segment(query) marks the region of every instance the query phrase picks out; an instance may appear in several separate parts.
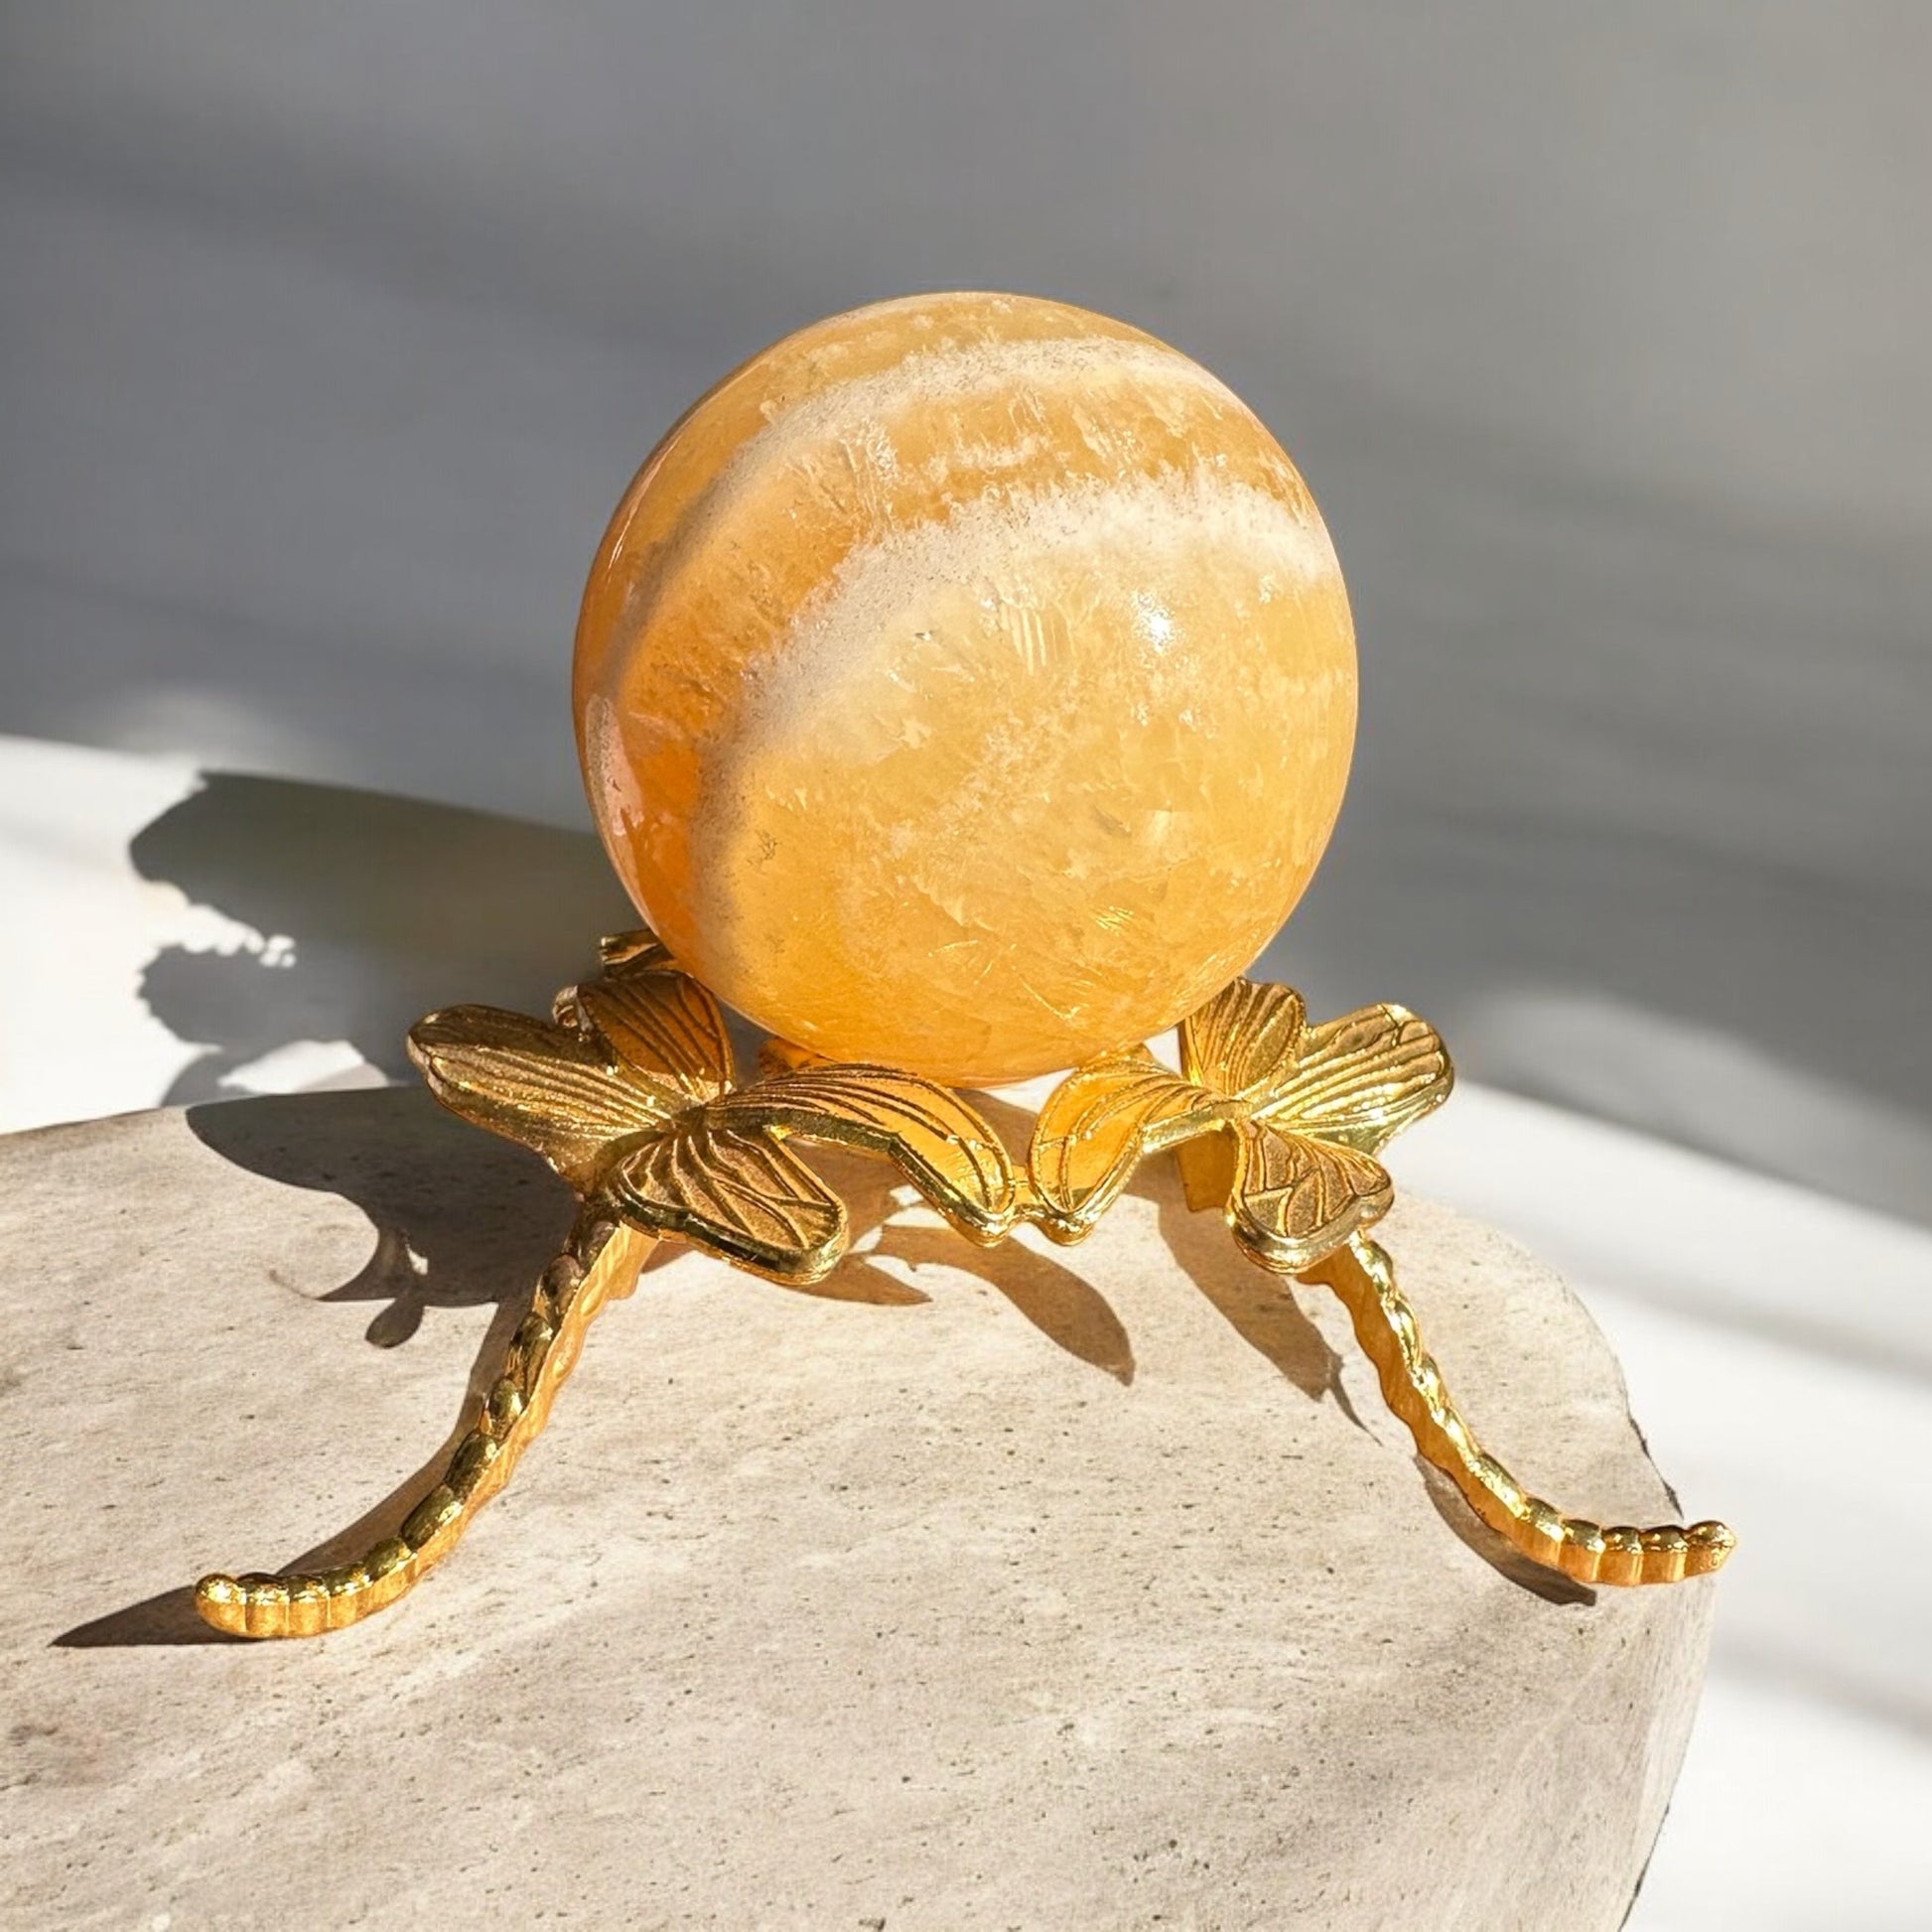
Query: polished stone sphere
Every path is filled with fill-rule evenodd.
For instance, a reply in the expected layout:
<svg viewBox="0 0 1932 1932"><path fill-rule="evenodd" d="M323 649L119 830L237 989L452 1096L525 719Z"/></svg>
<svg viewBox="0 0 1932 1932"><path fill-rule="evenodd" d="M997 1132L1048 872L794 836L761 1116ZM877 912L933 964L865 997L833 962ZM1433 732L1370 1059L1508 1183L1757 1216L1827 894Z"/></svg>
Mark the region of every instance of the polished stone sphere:
<svg viewBox="0 0 1932 1932"><path fill-rule="evenodd" d="M1249 965L1306 890L1339 809L1352 749L1357 681L1347 595L1323 522L1291 461L1245 404L1189 358L1129 326L1052 301L947 293L882 303L805 328L750 360L698 402L654 451L617 510L589 578L577 639L574 703L595 821L627 890L682 965L770 1033L834 1058L893 1063L953 1084L992 1084L1052 1070L1158 1033Z"/></svg>

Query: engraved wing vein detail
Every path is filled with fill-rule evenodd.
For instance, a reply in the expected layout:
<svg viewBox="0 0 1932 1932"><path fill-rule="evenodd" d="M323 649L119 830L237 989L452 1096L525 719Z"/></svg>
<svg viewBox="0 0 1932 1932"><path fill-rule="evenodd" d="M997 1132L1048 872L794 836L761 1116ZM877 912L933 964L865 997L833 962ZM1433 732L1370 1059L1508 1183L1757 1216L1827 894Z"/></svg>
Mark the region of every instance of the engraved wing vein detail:
<svg viewBox="0 0 1932 1932"><path fill-rule="evenodd" d="M620 1160L607 1182L612 1199L626 1218L656 1234L680 1238L710 1254L787 1284L816 1281L837 1264L846 1246L847 1220L843 1205L795 1155L766 1133L714 1125L698 1117L684 1121Z"/></svg>
<svg viewBox="0 0 1932 1932"><path fill-rule="evenodd" d="M1030 1159L1034 1181L1045 1210L1044 1228L1055 1240L1074 1241L1088 1233L1124 1189L1143 1157L1208 1129L1231 1111L1218 1095L1169 1070L1144 1049L1090 1063L1069 1076L1050 1095L1037 1118Z"/></svg>
<svg viewBox="0 0 1932 1932"><path fill-rule="evenodd" d="M968 1236L981 1242L999 1240L1012 1225L1019 1192L1010 1155L989 1125L960 1096L924 1078L885 1066L811 1062L769 1075L752 1087L723 1097L708 1110L708 1117L725 1123L745 1118L785 1134L852 1147L893 1160L933 1205Z"/></svg>
<svg viewBox="0 0 1932 1932"><path fill-rule="evenodd" d="M585 1195L602 1193L624 1218L784 1282L814 1281L837 1263L849 1237L843 1207L790 1145L825 1142L889 1159L962 1234L989 1245L1032 1216L1058 1242L1082 1240L1125 1189L1145 1157L1215 1130L1233 1133L1232 1159L1211 1182L1243 1247L1279 1268L1306 1268L1387 1212L1393 1188L1375 1157L1388 1139L1442 1103L1453 1074L1436 1033L1404 1008L1376 1005L1311 1028L1293 989L1238 980L1180 1026L1180 1073L1142 1047L1104 1057L1067 1076L1039 1110L1024 1180L993 1128L961 1095L895 1067L839 1064L780 1049L756 1084L734 1087L729 1039L718 1003L642 933L607 944L605 976L559 995L550 1024L483 1006L452 1009L418 1024L410 1046L437 1096L463 1116L533 1147Z"/></svg>
<svg viewBox="0 0 1932 1932"><path fill-rule="evenodd" d="M1243 1098L1293 1064L1307 1023L1303 997L1292 988L1237 979L1179 1026L1178 1032L1182 1069L1190 1080L1211 1091Z"/></svg>
<svg viewBox="0 0 1932 1932"><path fill-rule="evenodd" d="M1285 1080L1271 1087L1259 1114L1370 1155L1447 1100L1452 1084L1452 1070L1441 1039L1428 1024L1401 1007L1382 1005L1360 1010L1307 1031L1299 1057Z"/></svg>
<svg viewBox="0 0 1932 1932"><path fill-rule="evenodd" d="M1391 1179L1377 1161L1348 1147L1298 1134L1281 1134L1263 1120L1248 1120L1238 1128L1235 1173L1227 1214L1237 1241L1256 1259L1281 1272L1295 1273L1311 1266L1385 1213L1394 1199Z"/></svg>
<svg viewBox="0 0 1932 1932"><path fill-rule="evenodd" d="M709 1102L731 1085L731 1051L722 1014L711 994L689 978L673 971L631 969L577 989L576 998L587 1021L627 1066L653 1068L672 1081L690 1101Z"/></svg>
<svg viewBox="0 0 1932 1932"><path fill-rule="evenodd" d="M676 1085L649 1070L616 1060L582 1034L505 1010L470 1005L431 1014L410 1030L410 1052L436 1099L467 1120L533 1148L581 1192L591 1192L608 1152L636 1136L660 1132L688 1102Z"/></svg>
<svg viewBox="0 0 1932 1932"><path fill-rule="evenodd" d="M773 1279L799 1284L816 1280L836 1264L848 1240L844 1208L786 1143L788 1139L833 1143L890 1159L957 1228L982 1244L1002 1239L1022 1212L1022 1191L1010 1156L989 1124L960 1096L915 1075L885 1067L787 1060L752 1087L734 1087L730 1041L719 1005L704 988L677 970L653 936L638 932L606 942L604 976L558 994L550 1023L487 1007L458 1008L430 1016L411 1032L411 1052L438 1098L469 1120L533 1148L585 1196L599 1195L638 1228L679 1238Z"/></svg>
<svg viewBox="0 0 1932 1932"><path fill-rule="evenodd" d="M1377 1005L1311 1028L1300 995L1286 987L1237 980L1180 1025L1181 1074L1171 1073L1144 1050L1095 1062L1063 1080L1039 1113L1030 1160L1047 1233L1060 1240L1079 1240L1123 1191L1141 1159L1210 1131L1232 1131L1236 1141L1225 1178L1227 1218L1244 1248L1282 1268L1310 1266L1388 1211L1394 1189L1375 1156L1387 1141L1446 1099L1453 1074L1440 1038L1426 1024L1400 1007Z"/></svg>

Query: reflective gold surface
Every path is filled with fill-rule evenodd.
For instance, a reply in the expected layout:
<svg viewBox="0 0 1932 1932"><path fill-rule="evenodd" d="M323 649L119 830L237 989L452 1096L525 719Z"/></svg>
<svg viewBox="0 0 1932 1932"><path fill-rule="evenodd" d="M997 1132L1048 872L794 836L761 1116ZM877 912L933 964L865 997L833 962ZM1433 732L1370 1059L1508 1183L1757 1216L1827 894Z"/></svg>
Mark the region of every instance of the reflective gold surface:
<svg viewBox="0 0 1932 1932"><path fill-rule="evenodd" d="M990 1085L1063 1068L1173 1024L1252 961L1302 895L1337 815L1352 749L1356 695L1353 632L1341 575L1320 515L1289 457L1239 398L1187 356L1123 324L1051 301L951 293L885 303L811 326L755 357L695 406L653 454L617 512L589 580L578 634L574 701L591 806L613 860L645 917L697 977L769 1031L831 1059L901 1066L951 1085Z"/></svg>
<svg viewBox="0 0 1932 1932"><path fill-rule="evenodd" d="M1734 1547L1734 1536L1723 1523L1709 1520L1689 1526L1609 1526L1564 1515L1543 1499L1527 1492L1503 1465L1482 1450L1449 1398L1436 1363L1425 1350L1413 1312L1395 1283L1393 1263L1378 1245L1358 1233L1298 1275L1299 1279L1331 1287L1347 1308L1358 1341L1377 1370L1384 1399L1410 1430L1420 1454L1449 1477L1477 1515L1522 1554L1581 1583L1625 1586L1671 1583L1720 1570Z"/></svg>
<svg viewBox="0 0 1932 1932"><path fill-rule="evenodd" d="M357 1621L399 1598L450 1549L537 1433L599 1308L630 1292L653 1239L674 1237L775 1281L809 1284L836 1267L849 1239L846 1210L793 1145L840 1145L887 1159L966 1238L990 1246L1030 1219L1060 1243L1084 1239L1151 1152L1177 1151L1191 1206L1220 1206L1241 1249L1270 1273L1329 1287L1342 1299L1391 1408L1481 1518L1528 1558L1587 1584L1675 1583L1722 1567L1734 1542L1723 1524L1606 1527L1558 1513L1481 1449L1449 1397L1384 1253L1365 1236L1394 1198L1381 1148L1449 1096L1452 1068L1435 1031L1400 1007L1376 1006L1312 1027L1292 989L1237 980L1182 1023L1178 1073L1142 1048L1106 1055L1063 1080L1040 1109L1024 1173L977 1109L931 1080L884 1065L835 1065L787 1042L766 1047L762 1078L739 1088L719 1007L648 932L606 942L604 975L560 995L549 1021L474 1006L431 1015L412 1030L411 1050L435 1095L457 1113L539 1152L584 1197L569 1248L544 1275L496 1381L440 1484L358 1564L317 1575L207 1577L197 1590L201 1614L222 1631L249 1637L313 1635Z"/></svg>

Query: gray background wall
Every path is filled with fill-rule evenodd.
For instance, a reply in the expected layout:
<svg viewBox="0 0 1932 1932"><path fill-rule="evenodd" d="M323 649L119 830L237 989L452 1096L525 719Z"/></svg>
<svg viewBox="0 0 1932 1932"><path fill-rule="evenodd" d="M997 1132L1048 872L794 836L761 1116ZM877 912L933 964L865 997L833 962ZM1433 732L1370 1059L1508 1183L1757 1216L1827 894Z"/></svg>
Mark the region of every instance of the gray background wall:
<svg viewBox="0 0 1932 1932"><path fill-rule="evenodd" d="M580 824L563 692L581 573L616 494L675 411L744 353L815 315L920 286L1016 286L1115 311L1175 342L1231 380L1284 437L1322 500L1350 578L1363 647L1364 729L1355 786L1329 866L1273 957L1325 1003L1398 996L1439 1019L1470 1071L1932 1219L1932 379L1931 11L1913 4L1421 5L1035 0L375 5L281 8L230 0L8 0L0 24L0 729L359 783Z"/></svg>

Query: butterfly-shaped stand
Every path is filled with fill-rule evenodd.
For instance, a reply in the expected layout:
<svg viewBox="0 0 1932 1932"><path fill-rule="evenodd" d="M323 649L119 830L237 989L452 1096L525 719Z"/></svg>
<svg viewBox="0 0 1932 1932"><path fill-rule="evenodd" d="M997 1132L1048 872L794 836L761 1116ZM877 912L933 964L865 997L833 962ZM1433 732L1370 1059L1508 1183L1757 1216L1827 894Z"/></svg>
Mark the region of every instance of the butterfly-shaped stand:
<svg viewBox="0 0 1932 1932"><path fill-rule="evenodd" d="M808 1286L837 1266L850 1238L845 1207L796 1150L827 1143L887 1158L967 1240L990 1247L1031 1218L1060 1243L1084 1239L1150 1153L1176 1150L1190 1206L1221 1206L1240 1247L1265 1270L1333 1288L1345 1304L1391 1407L1481 1517L1528 1557L1586 1582L1661 1583L1719 1568L1733 1542L1723 1525L1598 1528L1530 1496L1474 1441L1449 1398L1383 1252L1364 1233L1390 1206L1394 1189L1377 1157L1387 1140L1447 1098L1452 1071L1435 1032L1399 1007L1375 1007L1311 1028L1294 991L1238 981L1181 1026L1179 1074L1140 1047L1102 1058L1068 1076L1041 1108L1024 1174L985 1119L956 1093L890 1066L833 1064L773 1043L758 1081L738 1087L719 1006L644 932L605 942L603 976L560 994L549 1022L480 1006L432 1014L411 1031L411 1053L438 1099L464 1117L533 1148L579 1192L581 1208L563 1252L545 1270L497 1376L438 1486L358 1562L316 1573L205 1577L196 1593L201 1615L223 1632L254 1637L305 1636L356 1622L397 1599L447 1553L540 1431L597 1311L630 1293L654 1242L673 1237L775 1282Z"/></svg>

